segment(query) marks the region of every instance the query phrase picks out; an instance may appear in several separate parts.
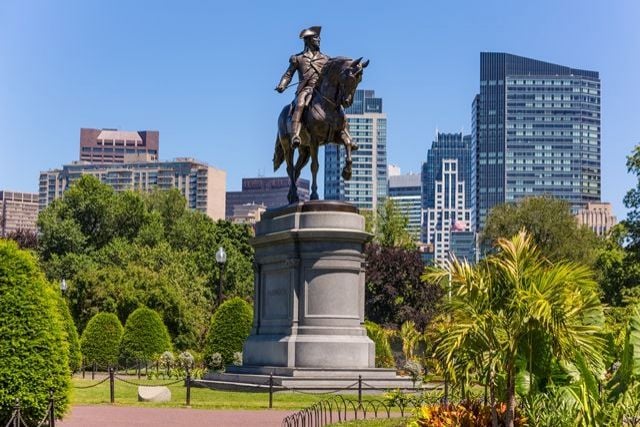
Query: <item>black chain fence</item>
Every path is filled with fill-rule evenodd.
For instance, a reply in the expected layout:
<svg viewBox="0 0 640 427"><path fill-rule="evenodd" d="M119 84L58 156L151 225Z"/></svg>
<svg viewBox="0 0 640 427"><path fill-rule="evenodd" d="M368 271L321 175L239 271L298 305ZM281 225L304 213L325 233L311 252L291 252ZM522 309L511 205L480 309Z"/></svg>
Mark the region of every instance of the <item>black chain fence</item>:
<svg viewBox="0 0 640 427"><path fill-rule="evenodd" d="M22 413L21 403L19 399L15 399L14 409L9 420L4 427L55 427L55 404L53 391L51 391L45 416L36 424L29 424L29 420L25 419Z"/></svg>

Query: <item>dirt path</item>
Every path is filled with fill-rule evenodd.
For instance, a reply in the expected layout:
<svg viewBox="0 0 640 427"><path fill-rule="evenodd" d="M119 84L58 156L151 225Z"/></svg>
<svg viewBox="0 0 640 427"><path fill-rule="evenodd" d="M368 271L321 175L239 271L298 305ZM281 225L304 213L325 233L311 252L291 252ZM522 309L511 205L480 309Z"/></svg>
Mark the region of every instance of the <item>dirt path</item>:
<svg viewBox="0 0 640 427"><path fill-rule="evenodd" d="M266 410L205 410L182 408L150 408L119 406L98 405L96 406L74 406L64 421L55 423L58 427L130 427L175 426L204 427L263 427L279 427L284 417L292 411Z"/></svg>

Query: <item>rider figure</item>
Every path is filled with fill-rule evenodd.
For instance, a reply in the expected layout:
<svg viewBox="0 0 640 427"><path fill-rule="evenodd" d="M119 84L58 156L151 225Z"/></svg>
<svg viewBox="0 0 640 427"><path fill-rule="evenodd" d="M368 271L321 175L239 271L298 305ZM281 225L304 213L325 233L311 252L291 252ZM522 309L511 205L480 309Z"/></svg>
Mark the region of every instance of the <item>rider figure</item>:
<svg viewBox="0 0 640 427"><path fill-rule="evenodd" d="M290 65L284 74L275 90L281 93L286 89L296 71L298 72L299 85L296 91L296 97L294 102L291 123L291 131L292 135L291 142L294 149L300 145L301 117L305 107L308 105L312 97L314 88L319 79L322 69L329 59L328 56L320 52L320 38L321 26L313 26L309 28L301 31L300 36L304 41L304 51L290 57Z"/></svg>

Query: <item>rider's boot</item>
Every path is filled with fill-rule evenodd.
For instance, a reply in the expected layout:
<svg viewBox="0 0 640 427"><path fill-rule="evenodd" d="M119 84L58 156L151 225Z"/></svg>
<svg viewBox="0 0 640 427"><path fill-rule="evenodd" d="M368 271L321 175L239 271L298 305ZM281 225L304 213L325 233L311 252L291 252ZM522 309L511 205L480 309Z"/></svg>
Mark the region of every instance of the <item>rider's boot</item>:
<svg viewBox="0 0 640 427"><path fill-rule="evenodd" d="M292 131L291 144L294 149L299 147L301 143L300 133L301 129L301 124L299 120L292 120Z"/></svg>

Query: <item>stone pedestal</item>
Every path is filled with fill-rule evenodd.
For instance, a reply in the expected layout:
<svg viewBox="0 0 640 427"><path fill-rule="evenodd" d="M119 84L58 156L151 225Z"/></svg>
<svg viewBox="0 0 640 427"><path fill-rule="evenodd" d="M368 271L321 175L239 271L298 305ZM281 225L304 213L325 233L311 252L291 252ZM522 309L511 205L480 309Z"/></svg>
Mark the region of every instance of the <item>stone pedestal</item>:
<svg viewBox="0 0 640 427"><path fill-rule="evenodd" d="M371 236L364 231L364 219L351 204L333 202L305 202L265 213L256 227L256 236L253 240L256 266L254 321L253 330L244 347L242 364L250 366L297 367L304 368L372 368L375 364L375 351L373 342L368 338L364 326L364 259L362 253L363 245Z"/></svg>
<svg viewBox="0 0 640 427"><path fill-rule="evenodd" d="M292 386L299 384L320 384L325 378L327 387L362 377L374 379L380 387L385 380L405 382L404 378L396 378L394 370L375 369L375 345L367 336L364 326L364 308L365 274L363 245L372 236L364 231L364 219L353 205L339 202L314 201L297 204L265 212L256 227L256 235L252 242L255 252L255 292L253 329L243 348L243 367L228 367L226 374L209 375L207 379L251 383L260 383L271 373ZM403 387L402 383L390 386Z"/></svg>

